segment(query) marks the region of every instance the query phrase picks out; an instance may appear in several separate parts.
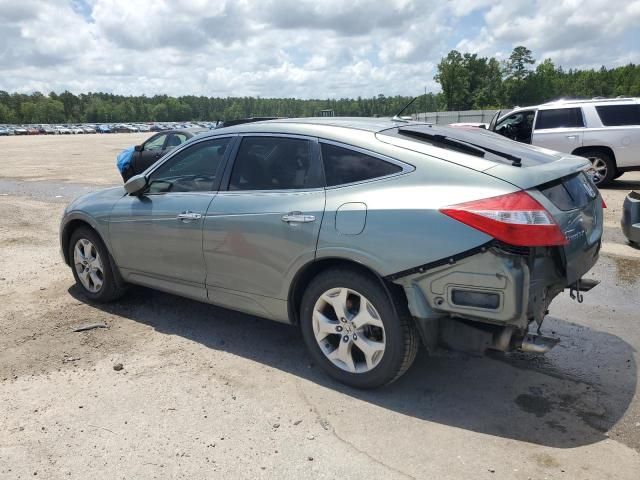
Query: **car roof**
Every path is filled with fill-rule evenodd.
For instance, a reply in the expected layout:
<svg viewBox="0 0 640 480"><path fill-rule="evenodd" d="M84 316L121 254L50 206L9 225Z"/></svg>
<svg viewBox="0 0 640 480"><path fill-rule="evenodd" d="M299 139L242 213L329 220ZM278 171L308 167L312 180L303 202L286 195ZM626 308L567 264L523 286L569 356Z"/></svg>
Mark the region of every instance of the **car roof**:
<svg viewBox="0 0 640 480"><path fill-rule="evenodd" d="M640 104L640 98L636 97L626 97L624 98L604 98L582 99L560 99L542 104L523 107L518 106L510 110L506 113L500 115L500 120L510 114L517 113L529 110L541 110L563 108L578 107L582 105L587 105L602 106L609 105L632 104Z"/></svg>
<svg viewBox="0 0 640 480"><path fill-rule="evenodd" d="M259 132L271 133L282 132L308 134L312 130L316 129L328 131L332 130L336 131L342 129L357 130L375 133L404 124L405 122L394 121L389 118L347 117L307 117L303 118L297 118L277 119L265 121L246 123L227 127L223 127L210 131L214 135L233 133L261 133Z"/></svg>

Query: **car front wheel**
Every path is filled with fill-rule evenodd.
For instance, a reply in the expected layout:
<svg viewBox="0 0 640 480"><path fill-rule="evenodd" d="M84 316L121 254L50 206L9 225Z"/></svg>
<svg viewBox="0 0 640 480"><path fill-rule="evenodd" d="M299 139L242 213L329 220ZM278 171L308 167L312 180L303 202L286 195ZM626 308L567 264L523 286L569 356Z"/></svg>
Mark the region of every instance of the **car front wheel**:
<svg viewBox="0 0 640 480"><path fill-rule="evenodd" d="M108 251L101 239L92 229L85 227L80 227L72 233L69 245L69 258L76 283L81 288L84 295L91 300L99 302L109 302L119 298L125 293L125 287L116 272Z"/></svg>
<svg viewBox="0 0 640 480"><path fill-rule="evenodd" d="M372 388L389 384L405 373L415 359L418 346L418 334L406 307L376 280L357 271L345 270L330 270L322 273L311 282L304 295L301 308L301 327L304 340L313 358L330 376L343 383L358 388Z"/></svg>

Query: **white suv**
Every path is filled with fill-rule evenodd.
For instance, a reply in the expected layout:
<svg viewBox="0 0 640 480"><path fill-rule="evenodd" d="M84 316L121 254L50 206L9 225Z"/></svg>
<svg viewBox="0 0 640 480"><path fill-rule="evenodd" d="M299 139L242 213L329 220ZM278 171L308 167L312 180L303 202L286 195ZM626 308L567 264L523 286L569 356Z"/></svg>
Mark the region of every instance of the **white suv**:
<svg viewBox="0 0 640 480"><path fill-rule="evenodd" d="M489 129L515 140L554 150L578 155L589 158L593 164L594 181L600 186L606 185L627 171L640 170L640 98L597 99L590 100L562 100L531 107L518 107L503 116L500 111L490 124Z"/></svg>

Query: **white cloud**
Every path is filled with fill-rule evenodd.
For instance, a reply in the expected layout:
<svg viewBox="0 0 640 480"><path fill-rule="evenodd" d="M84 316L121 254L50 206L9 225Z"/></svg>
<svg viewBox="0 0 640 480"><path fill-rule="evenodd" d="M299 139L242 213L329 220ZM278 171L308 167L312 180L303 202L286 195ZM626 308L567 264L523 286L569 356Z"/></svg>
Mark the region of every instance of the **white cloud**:
<svg viewBox="0 0 640 480"><path fill-rule="evenodd" d="M538 59L549 56L565 67L606 64L610 66L640 59L640 1L611 0L557 1L513 0L507 3L484 0L262 0L74 0L64 3L42 0L0 1L0 89L11 91L106 91L124 94L152 94L236 96L250 95L313 98L409 94L438 89L433 79L437 62L452 48L505 58L516 44L530 47Z"/></svg>
<svg viewBox="0 0 640 480"><path fill-rule="evenodd" d="M543 0L536 2L525 0L495 3L484 15L484 24L476 38L465 38L457 45L461 50L479 52L484 54L509 56L505 46L524 45L532 50L537 59L550 58L557 64L569 67L596 67L601 65L616 66L625 61L638 61L640 57L640 1L616 0ZM627 33L633 40L624 40Z"/></svg>

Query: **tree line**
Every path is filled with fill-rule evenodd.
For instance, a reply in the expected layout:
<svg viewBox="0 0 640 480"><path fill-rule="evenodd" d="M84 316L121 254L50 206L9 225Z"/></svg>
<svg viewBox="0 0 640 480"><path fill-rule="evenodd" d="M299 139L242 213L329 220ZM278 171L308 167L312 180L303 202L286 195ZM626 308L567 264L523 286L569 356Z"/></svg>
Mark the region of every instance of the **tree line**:
<svg viewBox="0 0 640 480"><path fill-rule="evenodd" d="M165 95L145 96L128 96L92 92L76 95L68 91L59 94L55 92L24 94L0 91L0 123L98 123L201 120L206 121L226 120L254 116L302 117L319 115L322 110L331 109L338 116L392 116L411 100L410 96L386 96L382 94L368 98L311 99L243 97L169 96ZM640 67L634 64L608 69L603 66L597 70L564 69L555 65L550 58L537 64L530 50L523 46L516 46L507 60L501 62L496 59L453 50L439 61L434 79L440 84L442 92L425 94L413 110L433 111L506 108L517 105L532 105L562 97L589 98L593 97L640 96Z"/></svg>
<svg viewBox="0 0 640 480"><path fill-rule="evenodd" d="M435 80L439 82L442 89L440 105L447 110L489 109L533 105L564 97L573 98L611 97L622 96L640 97L640 66L633 64L608 69L603 66L599 69L574 69L564 70L561 66L557 66L548 58L537 64L530 50L523 46L516 46L508 58L501 62L494 58L480 57L476 54L463 53L453 50L438 63Z"/></svg>
<svg viewBox="0 0 640 480"><path fill-rule="evenodd" d="M241 97L230 97L224 98L197 96L170 97L166 95L146 96L125 96L106 93L89 93L76 95L67 91L60 94L52 92L47 95L37 92L30 94L8 93L0 90L0 123L100 123L201 120L206 121L225 120L258 116L299 117L318 116L322 110L330 109L340 116L390 116L396 113L410 101L411 97L399 96L387 97L382 94L369 98L313 99ZM434 101L430 108L437 107Z"/></svg>

